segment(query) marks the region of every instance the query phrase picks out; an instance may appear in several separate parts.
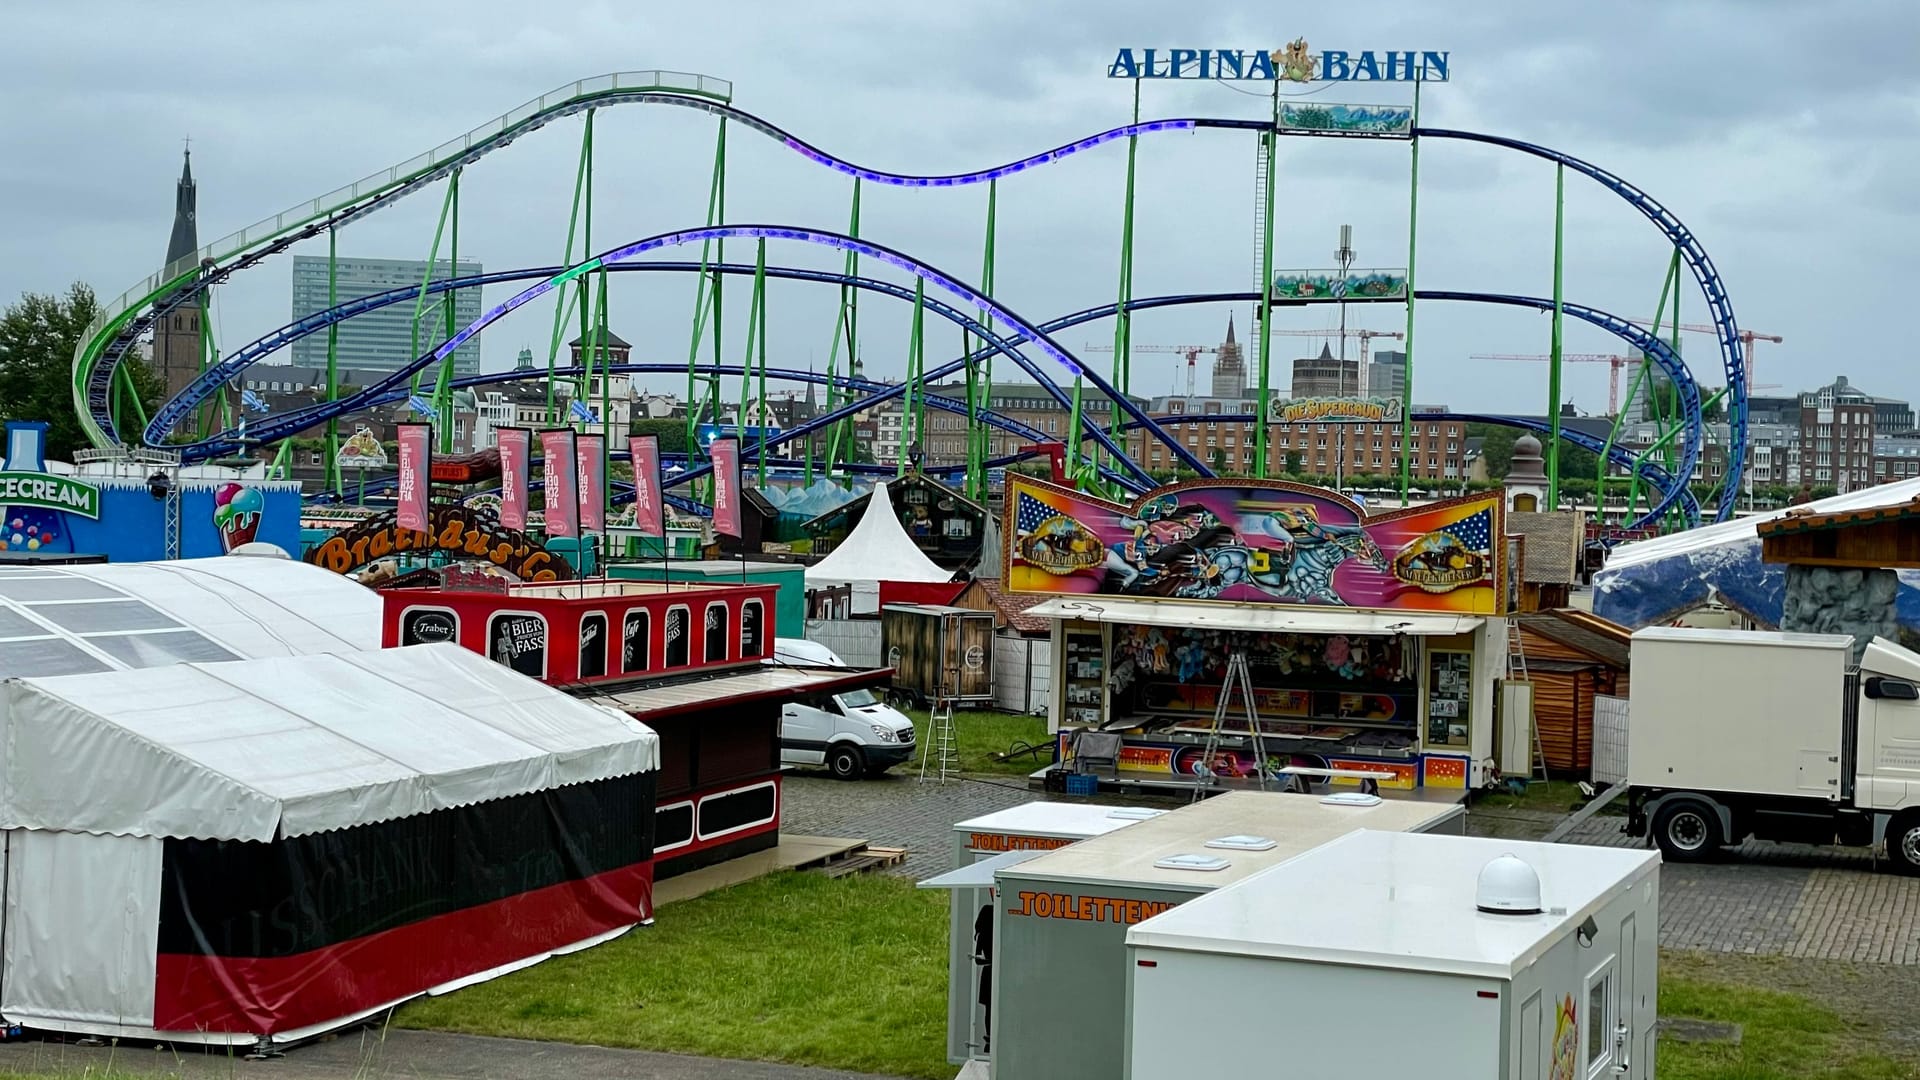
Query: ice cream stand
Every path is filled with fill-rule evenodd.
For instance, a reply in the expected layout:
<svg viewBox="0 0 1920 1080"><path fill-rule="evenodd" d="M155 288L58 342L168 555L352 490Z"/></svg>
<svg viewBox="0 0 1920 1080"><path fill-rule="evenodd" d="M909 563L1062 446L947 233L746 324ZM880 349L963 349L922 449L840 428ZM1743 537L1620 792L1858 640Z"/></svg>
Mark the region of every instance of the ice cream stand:
<svg viewBox="0 0 1920 1080"><path fill-rule="evenodd" d="M1005 510L1004 586L1010 592L1050 596L1028 613L1053 621L1052 685L1049 718L1060 759L1070 759L1074 732L1089 729L1123 734L1116 776L1108 784L1181 787L1258 778L1265 767L1369 773L1383 792L1461 793L1494 780L1495 681L1505 673L1514 543L1503 535L1503 501L1495 492L1372 514L1337 492L1285 482L1241 479L1194 481L1159 488L1123 505L1040 480L1010 477ZM1216 722L1217 705L1230 686L1240 688ZM1247 695L1261 736L1255 740L1248 720Z"/></svg>

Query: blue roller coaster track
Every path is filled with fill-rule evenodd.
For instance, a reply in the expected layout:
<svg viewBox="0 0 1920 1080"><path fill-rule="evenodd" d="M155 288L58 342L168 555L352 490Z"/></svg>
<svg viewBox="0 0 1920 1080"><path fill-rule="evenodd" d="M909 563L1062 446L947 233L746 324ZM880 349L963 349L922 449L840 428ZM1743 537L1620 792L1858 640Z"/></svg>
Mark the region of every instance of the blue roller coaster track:
<svg viewBox="0 0 1920 1080"><path fill-rule="evenodd" d="M423 168L390 170L388 182L343 189L338 204L322 207L325 197L235 237L232 250L203 250L114 302L84 337L75 355L75 404L92 441L104 447L119 442L109 402L118 364L131 345L161 317L232 275L301 241L347 224L409 195L560 117L622 103L696 108L778 140L809 160L866 181L905 187L950 187L982 183L1036 168L1089 149L1135 135L1207 129L1267 131L1288 135L1328 134L1251 120L1211 118L1165 119L1116 127L995 168L937 176L902 174L866 168L827 153L710 93L680 89L620 86L627 73L579 83L555 92L424 157ZM1728 383L1730 431L1727 470L1716 511L1719 520L1730 515L1745 462L1747 379L1738 327L1719 275L1704 249L1679 219L1642 190L1605 169L1542 146L1500 136L1438 128L1417 128L1413 137L1479 142L1541 157L1593 179L1655 223L1674 246L1708 299ZM1028 341L1057 364L1112 395L1113 389L1047 336L1048 330L1025 322L952 278L889 248L822 230L748 224L666 233L605 254L601 266L667 246L723 235L800 240L860 251L918 275L1017 329L1011 337L976 329L992 351L1007 356L1064 404L1064 391L1017 347ZM1608 314L1567 304L1564 308L1642 348L1683 390L1684 431L1678 477L1690 477L1705 439L1697 385L1670 348L1631 324ZM283 437L391 394L395 380L336 402L269 418L247 434ZM233 376L225 364L165 405L143 436L151 443ZM415 370L448 353L494 319L555 286L552 278L518 295L415 363ZM1114 478L1133 488L1147 477L1096 424L1087 422L1088 435L1123 468ZM1203 476L1210 472L1122 395L1113 395L1132 419L1169 444L1178 460ZM1699 516L1684 482L1668 486L1655 482L1663 497L1643 523L1679 505L1692 524ZM1417 297L1541 306L1535 298L1421 291ZM235 431L192 445L189 457L202 457L240 446ZM272 351L264 339L248 347L254 360ZM967 315L947 307L941 316L968 326ZM959 369L950 365L922 377L928 382ZM561 270L560 277L598 267L582 264ZM1643 461L1638 468L1651 480L1658 470ZM1128 311L1155 306L1153 302L1134 302ZM1166 302L1195 302L1185 298L1155 298ZM1257 300L1256 294L1221 294Z"/></svg>
<svg viewBox="0 0 1920 1080"><path fill-rule="evenodd" d="M351 396L273 417L243 433L238 428L181 448L188 460L200 459L239 450L242 437L273 442L332 416L402 398L409 375L438 361L489 324L553 287L554 282L586 270L699 272L699 263L609 263L610 259L715 237L777 232L781 238L836 245L863 242L821 230L737 226L683 231L627 245L573 267L509 271L429 284L429 292L514 280L538 279L538 283L484 314L480 319L410 365ZM274 351L339 321L419 296L419 286L409 286L362 298L295 322L232 353L157 413L146 435L156 442L217 388ZM929 370L922 383L937 381L996 350L1010 357L1066 405L1065 392L1008 345L1034 336L1051 345L1051 332L1115 314L1119 305L1102 305L1036 326L996 304L995 318L1021 332L1016 338L1004 339L963 311L931 299L928 308L980 335L995 347ZM1564 312L1607 330L1652 358L1673 381L1688 423L1699 423L1700 395L1689 371L1667 344L1633 323L1583 305L1562 303ZM769 447L795 439L904 393L907 387L842 378L839 384L871 395L767 441ZM768 276L846 285L911 301L913 292L891 282L831 272L769 266ZM1552 302L1543 298L1433 290L1419 292L1418 299L1483 303L1552 310ZM1655 483L1662 496L1636 526L1656 519L1678 504L1691 525L1698 522L1699 508L1685 488ZM1256 293L1216 293L1139 299L1128 304L1130 311L1190 304L1257 300ZM1117 393L1134 422L1178 452L1188 467L1207 477L1212 472L1132 403ZM487 374L458 378L455 385L470 386L548 375L544 371ZM981 419L1039 443L1048 437L988 410ZM1108 474L1108 479L1136 491L1151 477L1122 454L1133 475ZM985 300L928 267L927 274L971 304ZM1689 475L1697 460L1698 440L1690 440L1684 447L1680 475ZM1085 430L1111 452L1117 448L1103 428L1087 416ZM863 244L864 252L891 262L905 258L878 245ZM731 274L752 274L756 268L739 263L705 268ZM942 398L936 407L966 413L964 403ZM703 367L709 374L738 375L741 369ZM682 482L707 474L702 465L678 479ZM1096 374L1089 376L1102 391L1114 393ZM1054 358L1073 364L1053 343Z"/></svg>

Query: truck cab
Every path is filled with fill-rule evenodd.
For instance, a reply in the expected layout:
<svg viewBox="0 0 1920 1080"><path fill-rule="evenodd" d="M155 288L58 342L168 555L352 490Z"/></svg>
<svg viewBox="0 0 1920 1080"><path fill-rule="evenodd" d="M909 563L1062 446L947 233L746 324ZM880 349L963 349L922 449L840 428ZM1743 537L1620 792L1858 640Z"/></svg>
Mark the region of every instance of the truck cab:
<svg viewBox="0 0 1920 1080"><path fill-rule="evenodd" d="M1747 839L1880 847L1895 871L1920 876L1920 655L1883 638L1871 639L1853 664L1854 639L1849 636L1683 628L1650 628L1634 633L1628 747L1628 834L1649 838L1672 861L1698 861Z"/></svg>
<svg viewBox="0 0 1920 1080"><path fill-rule="evenodd" d="M825 766L837 779L852 780L865 776L876 776L911 758L915 748L915 729L910 719L884 703L869 689L861 688L790 703L783 707L780 741L783 764Z"/></svg>

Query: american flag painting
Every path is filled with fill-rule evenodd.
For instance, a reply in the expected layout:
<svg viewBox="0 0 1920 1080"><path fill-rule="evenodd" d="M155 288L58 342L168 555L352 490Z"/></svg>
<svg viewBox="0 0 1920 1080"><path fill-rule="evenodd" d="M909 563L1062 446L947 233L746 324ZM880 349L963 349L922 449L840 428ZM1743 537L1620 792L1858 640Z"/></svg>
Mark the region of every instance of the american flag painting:
<svg viewBox="0 0 1920 1080"><path fill-rule="evenodd" d="M1459 540L1470 550L1483 553L1490 552L1493 523L1492 509L1488 508L1449 524L1439 530Z"/></svg>
<svg viewBox="0 0 1920 1080"><path fill-rule="evenodd" d="M1010 533L1003 579L1009 591L1061 595L1137 596L1163 599L1498 614L1505 551L1501 544L1500 494L1478 495L1407 508L1361 506L1333 491L1282 482L1241 479L1186 483L1149 492L1122 504L1044 481L1009 475L1007 482Z"/></svg>

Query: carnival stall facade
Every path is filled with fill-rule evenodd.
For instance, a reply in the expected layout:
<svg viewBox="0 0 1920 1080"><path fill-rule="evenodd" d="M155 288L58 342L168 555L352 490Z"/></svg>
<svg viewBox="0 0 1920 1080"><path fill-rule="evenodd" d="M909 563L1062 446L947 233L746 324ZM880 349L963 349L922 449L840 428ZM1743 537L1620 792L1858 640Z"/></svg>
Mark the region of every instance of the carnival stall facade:
<svg viewBox="0 0 1920 1080"><path fill-rule="evenodd" d="M1070 755L1073 733L1091 728L1124 734L1118 772L1129 783L1191 785L1198 777L1249 777L1277 767L1367 771L1386 789L1467 788L1493 779L1495 684L1505 659L1510 587L1501 498L1490 493L1373 515L1336 492L1277 481L1196 481L1155 489L1131 504L1113 503L1042 481L1015 477L1006 500L1005 586L1010 592L1051 595L1028 613L1053 620L1055 680L1049 715L1063 757ZM1252 738L1244 693L1233 694L1215 732L1216 714L1236 662L1243 660L1260 738Z"/></svg>

